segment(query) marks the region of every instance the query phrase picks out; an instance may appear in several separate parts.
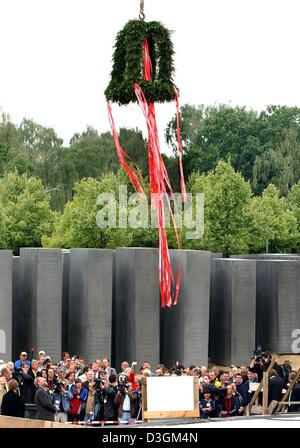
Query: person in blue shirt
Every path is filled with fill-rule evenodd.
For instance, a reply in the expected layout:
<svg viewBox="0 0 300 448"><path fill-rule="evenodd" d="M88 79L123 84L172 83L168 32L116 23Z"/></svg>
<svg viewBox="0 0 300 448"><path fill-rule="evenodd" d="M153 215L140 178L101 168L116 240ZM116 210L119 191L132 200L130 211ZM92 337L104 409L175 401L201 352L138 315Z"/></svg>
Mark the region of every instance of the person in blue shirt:
<svg viewBox="0 0 300 448"><path fill-rule="evenodd" d="M15 364L15 369L20 369L26 365L29 367L30 367L30 361L27 360L27 354L24 350L23 352L21 352L19 360L15 361L14 366Z"/></svg>
<svg viewBox="0 0 300 448"><path fill-rule="evenodd" d="M212 395L211 391L207 388L205 388L203 394L204 392L204 398L200 401L199 405L200 411L200 417L204 419L207 419L211 417L215 417L216 415L216 404L215 400L212 399Z"/></svg>

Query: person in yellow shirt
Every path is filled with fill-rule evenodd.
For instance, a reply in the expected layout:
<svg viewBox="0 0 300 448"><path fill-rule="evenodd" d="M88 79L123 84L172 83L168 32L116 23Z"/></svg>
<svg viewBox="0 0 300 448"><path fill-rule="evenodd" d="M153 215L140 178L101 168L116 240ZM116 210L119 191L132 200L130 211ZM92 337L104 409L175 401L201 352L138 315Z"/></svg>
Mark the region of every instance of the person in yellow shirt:
<svg viewBox="0 0 300 448"><path fill-rule="evenodd" d="M220 388L222 387L222 383L218 380L216 373L214 370L210 370L208 375L210 380L210 384L213 384L215 387Z"/></svg>

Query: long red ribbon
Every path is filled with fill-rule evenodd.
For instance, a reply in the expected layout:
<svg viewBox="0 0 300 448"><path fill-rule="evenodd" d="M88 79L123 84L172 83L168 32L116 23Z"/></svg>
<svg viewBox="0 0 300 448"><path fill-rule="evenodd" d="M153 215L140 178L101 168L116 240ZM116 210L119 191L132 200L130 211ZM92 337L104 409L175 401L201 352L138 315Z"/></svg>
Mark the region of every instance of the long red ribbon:
<svg viewBox="0 0 300 448"><path fill-rule="evenodd" d="M110 102L107 102L107 107L110 124L112 131L114 139L119 160L120 165L125 169L128 174L132 184L135 191L140 193L145 196L144 190L142 185L143 185L142 175L140 170L135 164L138 174L137 176L134 171L127 164L125 159L131 162L133 162L129 155L123 150L120 144L113 117Z"/></svg>

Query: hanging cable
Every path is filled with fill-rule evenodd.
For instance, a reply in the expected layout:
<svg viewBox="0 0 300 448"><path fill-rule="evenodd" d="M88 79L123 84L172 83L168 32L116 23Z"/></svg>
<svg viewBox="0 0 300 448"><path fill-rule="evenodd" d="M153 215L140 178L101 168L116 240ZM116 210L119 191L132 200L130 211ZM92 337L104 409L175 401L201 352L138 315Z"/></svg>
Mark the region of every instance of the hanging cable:
<svg viewBox="0 0 300 448"><path fill-rule="evenodd" d="M140 6L139 19L141 20L145 20L144 5L144 0L140 0Z"/></svg>

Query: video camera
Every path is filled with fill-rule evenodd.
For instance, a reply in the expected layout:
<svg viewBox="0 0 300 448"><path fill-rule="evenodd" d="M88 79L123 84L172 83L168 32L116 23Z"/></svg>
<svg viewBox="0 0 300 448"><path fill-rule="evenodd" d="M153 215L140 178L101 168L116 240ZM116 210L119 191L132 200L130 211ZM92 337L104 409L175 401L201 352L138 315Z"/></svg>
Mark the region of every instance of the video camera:
<svg viewBox="0 0 300 448"><path fill-rule="evenodd" d="M65 384L61 382L56 382L53 387L52 393L56 393L60 394L62 391L63 388L64 390Z"/></svg>
<svg viewBox="0 0 300 448"><path fill-rule="evenodd" d="M94 386L93 386L96 390L97 391L101 390L101 386L104 386L105 383L106 382L101 379L99 379L95 378L94 382Z"/></svg>
<svg viewBox="0 0 300 448"><path fill-rule="evenodd" d="M255 357L255 361L259 361L264 359L267 355L266 354L262 349L262 346L258 345L256 349L254 350L253 355Z"/></svg>

